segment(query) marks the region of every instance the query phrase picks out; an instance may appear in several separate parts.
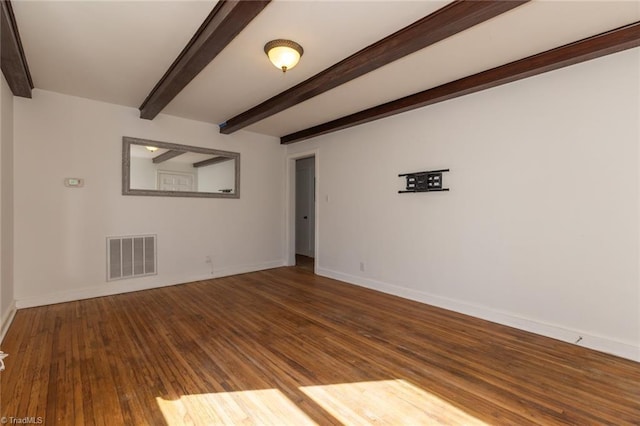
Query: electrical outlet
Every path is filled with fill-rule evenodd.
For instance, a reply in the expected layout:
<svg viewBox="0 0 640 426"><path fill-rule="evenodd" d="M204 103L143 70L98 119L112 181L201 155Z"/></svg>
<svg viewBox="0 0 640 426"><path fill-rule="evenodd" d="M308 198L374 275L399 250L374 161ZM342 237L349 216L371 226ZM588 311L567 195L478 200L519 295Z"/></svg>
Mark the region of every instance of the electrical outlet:
<svg viewBox="0 0 640 426"><path fill-rule="evenodd" d="M360 262L360 271L363 272L365 271L365 264L364 262Z"/></svg>

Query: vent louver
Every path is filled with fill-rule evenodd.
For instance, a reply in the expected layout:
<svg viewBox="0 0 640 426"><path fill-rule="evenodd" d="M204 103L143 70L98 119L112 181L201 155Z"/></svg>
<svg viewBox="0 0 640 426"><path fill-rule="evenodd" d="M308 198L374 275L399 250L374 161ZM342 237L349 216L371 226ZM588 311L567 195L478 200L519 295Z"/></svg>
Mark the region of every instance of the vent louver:
<svg viewBox="0 0 640 426"><path fill-rule="evenodd" d="M157 274L156 241L156 235L140 235L135 236L107 237L107 281Z"/></svg>

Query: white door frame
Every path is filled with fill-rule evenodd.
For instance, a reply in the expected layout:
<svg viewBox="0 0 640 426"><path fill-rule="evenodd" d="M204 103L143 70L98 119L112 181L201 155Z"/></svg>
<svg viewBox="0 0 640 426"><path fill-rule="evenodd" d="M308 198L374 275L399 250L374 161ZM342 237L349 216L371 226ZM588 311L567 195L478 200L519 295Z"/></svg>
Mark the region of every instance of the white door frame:
<svg viewBox="0 0 640 426"><path fill-rule="evenodd" d="M311 157L315 157L315 203L314 207L315 211L315 227L314 231L315 235L314 250L315 256L314 269L317 270L319 263L319 228L320 221L319 212L319 206L320 202L319 191L320 186L319 171L319 151L316 149L288 155L286 159L286 215L285 231L286 251L286 266L295 266L295 200L296 160Z"/></svg>

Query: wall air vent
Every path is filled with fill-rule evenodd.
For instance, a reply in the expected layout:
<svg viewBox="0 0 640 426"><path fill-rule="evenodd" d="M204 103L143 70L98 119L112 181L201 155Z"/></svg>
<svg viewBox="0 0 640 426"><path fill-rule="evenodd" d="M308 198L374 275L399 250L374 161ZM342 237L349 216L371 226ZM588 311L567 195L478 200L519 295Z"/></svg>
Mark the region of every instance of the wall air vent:
<svg viewBox="0 0 640 426"><path fill-rule="evenodd" d="M156 274L157 270L156 241L156 235L141 235L135 236L107 237L107 281L123 279Z"/></svg>

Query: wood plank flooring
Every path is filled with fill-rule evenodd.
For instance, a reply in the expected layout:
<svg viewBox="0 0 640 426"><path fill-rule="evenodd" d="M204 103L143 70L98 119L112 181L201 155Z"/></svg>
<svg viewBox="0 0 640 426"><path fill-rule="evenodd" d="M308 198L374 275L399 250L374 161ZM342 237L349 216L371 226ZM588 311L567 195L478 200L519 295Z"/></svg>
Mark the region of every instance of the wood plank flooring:
<svg viewBox="0 0 640 426"><path fill-rule="evenodd" d="M140 292L21 310L17 314L1 348L10 355L5 361L8 369L0 374L0 415L14 418L41 417L45 425L98 425L251 424L294 425L317 424L389 425L558 424L640 424L640 364L543 337L313 275L303 268L281 268L272 270Z"/></svg>
<svg viewBox="0 0 640 426"><path fill-rule="evenodd" d="M294 265L298 268L301 268L311 272L314 272L314 268L315 262L314 258L298 254L295 255L296 265Z"/></svg>

